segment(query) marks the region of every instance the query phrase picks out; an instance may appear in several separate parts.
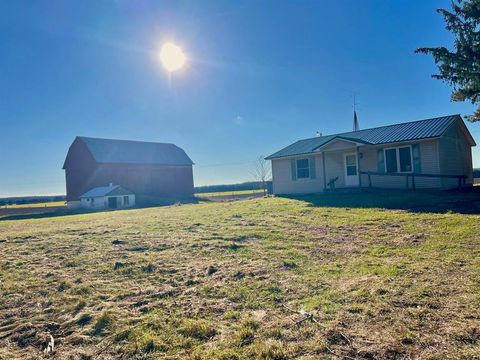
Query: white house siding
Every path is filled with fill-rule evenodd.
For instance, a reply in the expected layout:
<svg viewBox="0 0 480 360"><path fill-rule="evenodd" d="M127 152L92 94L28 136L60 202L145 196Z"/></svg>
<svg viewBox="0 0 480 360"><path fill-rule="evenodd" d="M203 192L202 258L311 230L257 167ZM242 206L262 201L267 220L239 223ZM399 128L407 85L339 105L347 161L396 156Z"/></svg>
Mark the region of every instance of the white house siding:
<svg viewBox="0 0 480 360"><path fill-rule="evenodd" d="M437 139L433 140L420 142L421 169L421 173L430 174L441 174L439 160L439 143ZM415 181L416 187L421 188L438 188L442 186L441 179L439 178L416 178Z"/></svg>
<svg viewBox="0 0 480 360"><path fill-rule="evenodd" d="M327 184L330 179L337 177L339 178L335 184L337 188L345 187L345 174L344 153L356 153L356 148L351 148L343 151L325 152L325 163ZM420 141L421 172L431 174L439 174L438 147L438 140ZM362 154L359 160L359 166L361 171L367 171L378 172L378 149L399 146L411 145L411 143L402 143L400 144L374 147L370 146L361 146L359 152ZM371 175L372 187L387 188L406 189L406 178L402 176L379 176ZM437 188L441 186L440 178L421 178L417 177L415 181L416 188ZM368 186L368 175L361 175L361 182L363 187Z"/></svg>
<svg viewBox="0 0 480 360"><path fill-rule="evenodd" d="M322 162L321 155L315 155L315 162L316 174L315 179L299 179L293 180L292 177L291 163L292 159L303 159L312 155L300 156L292 158L288 158L272 159L273 194L292 194L315 193L322 192L324 189L323 181Z"/></svg>
<svg viewBox="0 0 480 360"><path fill-rule="evenodd" d="M128 195L129 197L129 205L124 205L127 207L133 207L137 204L136 203L135 195L131 194L133 195Z"/></svg>
<svg viewBox="0 0 480 360"><path fill-rule="evenodd" d="M384 147L362 147L360 151L362 155L360 161L360 171L367 171L378 172L378 150ZM383 188L406 188L406 182L404 177L390 176L385 176L371 175L372 187ZM362 175L361 182L363 186L369 186L368 177L367 175Z"/></svg>
<svg viewBox="0 0 480 360"><path fill-rule="evenodd" d="M463 174L468 176L467 181L468 184L472 184L473 180L472 167L472 160L471 147L468 142L466 137L463 132L459 127L458 123L455 123L455 125L448 129L443 137L439 140L440 167L442 174L461 175ZM443 187L449 188L458 187L458 179L442 179Z"/></svg>
<svg viewBox="0 0 480 360"><path fill-rule="evenodd" d="M355 152L355 147L354 149L355 144L350 141L338 140L337 138L336 140L329 143L322 147L322 151L332 151L341 150L345 151L353 149L352 148L352 146Z"/></svg>
<svg viewBox="0 0 480 360"><path fill-rule="evenodd" d="M359 151L362 155L359 161L360 171L367 171L378 172L378 149L412 145L416 143L420 145L421 172L427 174L470 174L470 183L472 178L471 171L471 149L462 133L458 134L453 133L449 138L444 138L375 146L360 146ZM291 160L309 157L308 155L272 160L273 190L274 194L297 194L322 192L324 188L322 157L321 153L315 154L316 174L316 179L302 179L292 180ZM325 170L327 184L333 178L338 177L334 187L339 188L345 187L345 175L344 154L356 152L356 147L343 150L325 152ZM371 175L372 186L378 188L385 188L406 189L406 178L402 176L386 176ZM445 181L446 179L415 177L415 188L441 188L458 186L458 181L454 179ZM361 183L363 187L369 186L367 175L361 175ZM411 189L411 177L409 177L409 186Z"/></svg>
<svg viewBox="0 0 480 360"><path fill-rule="evenodd" d="M439 165L438 140L434 139L420 142L421 172L427 174L440 174ZM378 172L378 150L392 147L412 145L414 143L401 143L397 144L387 144L382 146L368 147L361 147L360 152L364 155L360 160L360 167L361 171L367 171ZM372 187L383 188L387 188L406 189L406 178L402 176L381 176L371 175ZM439 178L427 178L415 177L415 184L416 188L437 188L441 186L441 182ZM368 186L368 175L362 175L362 186ZM411 188L411 178L409 178L409 185Z"/></svg>
<svg viewBox="0 0 480 360"><path fill-rule="evenodd" d="M345 187L345 175L344 154L349 153L356 152L356 148L352 148L351 150L325 152L325 167L326 181L328 185L329 181L337 177L339 178L335 183L335 188L341 188Z"/></svg>
<svg viewBox="0 0 480 360"><path fill-rule="evenodd" d="M324 183L322 157L321 153L314 154L315 160L316 175L315 179L299 179L293 180L292 176L291 161L306 158L313 155L308 155L272 160L272 167L273 189L274 194L293 194L316 193L324 191ZM346 186L345 185L344 152L355 152L356 148L346 151L339 151L325 152L325 169L327 184L332 178L339 177L335 183L335 187L341 188Z"/></svg>
<svg viewBox="0 0 480 360"><path fill-rule="evenodd" d="M83 208L98 209L103 209L105 206L105 201L103 195L102 197L86 198L81 198L81 205ZM92 199L94 199L93 202L93 207L92 204Z"/></svg>
<svg viewBox="0 0 480 360"><path fill-rule="evenodd" d="M81 201L82 200L77 200L79 201L67 201L67 208L70 209L74 209L81 208L83 205Z"/></svg>
<svg viewBox="0 0 480 360"><path fill-rule="evenodd" d="M111 197L117 197L117 204L118 208L126 208L135 206L135 195L118 195L114 196L107 196L106 200L105 201L105 207L108 207L108 198ZM125 204L124 200L124 196L128 196L129 199L128 204Z"/></svg>
<svg viewBox="0 0 480 360"><path fill-rule="evenodd" d="M114 196L109 196L95 197L93 203L93 207L91 198L81 198L81 205L83 208L98 209L104 209L108 208L108 199L112 197L117 197L117 207L118 209L122 208L126 208L135 206L135 195L116 195ZM124 200L124 196L129 196L129 204L125 206Z"/></svg>

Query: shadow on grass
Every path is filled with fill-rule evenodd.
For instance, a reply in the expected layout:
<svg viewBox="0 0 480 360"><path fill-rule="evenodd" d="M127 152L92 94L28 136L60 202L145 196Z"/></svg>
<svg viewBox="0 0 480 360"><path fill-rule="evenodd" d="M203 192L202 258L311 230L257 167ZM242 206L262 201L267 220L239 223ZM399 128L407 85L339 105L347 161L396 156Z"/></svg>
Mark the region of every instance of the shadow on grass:
<svg viewBox="0 0 480 360"><path fill-rule="evenodd" d="M352 193L342 192L313 195L293 196L286 196L286 197L302 201L307 202L313 206L320 207L364 208L378 208L404 210L412 212L425 213L447 213L451 212L465 214L480 214L480 188L475 188L465 192L453 191L418 191L414 192L410 191L367 190Z"/></svg>
<svg viewBox="0 0 480 360"><path fill-rule="evenodd" d="M109 209L92 210L86 209L65 209L50 211L46 210L45 212L24 213L7 215L0 215L0 221L13 220L38 219L65 216L105 212L114 211L122 211L145 208L151 208L156 207L186 204L194 204L200 202L195 198L190 198L180 200L182 201L171 199L163 201L159 201L155 203L152 202L131 208Z"/></svg>

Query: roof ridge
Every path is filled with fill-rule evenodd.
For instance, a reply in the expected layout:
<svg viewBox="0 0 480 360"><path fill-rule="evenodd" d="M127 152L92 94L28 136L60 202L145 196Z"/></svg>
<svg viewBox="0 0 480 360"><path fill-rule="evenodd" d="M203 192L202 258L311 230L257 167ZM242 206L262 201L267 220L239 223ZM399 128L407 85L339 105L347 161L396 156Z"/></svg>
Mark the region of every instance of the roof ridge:
<svg viewBox="0 0 480 360"><path fill-rule="evenodd" d="M346 134L357 133L361 131L372 130L383 128L386 128L394 126L402 125L406 124L415 123L432 120L443 118L460 116L461 118L461 115L457 113L457 114L446 115L418 120L404 122L386 125L369 128L357 130L358 131L351 131L326 135L318 137L314 137L306 138L298 140L299 141L314 139L325 138L331 136L338 136Z"/></svg>
<svg viewBox="0 0 480 360"><path fill-rule="evenodd" d="M151 144L155 144L172 145L178 147L175 143L161 142L148 141L140 140L120 139L102 138L96 137L82 136L78 136L76 137L82 139L101 140L114 141L127 142L142 143Z"/></svg>
<svg viewBox="0 0 480 360"><path fill-rule="evenodd" d="M193 162L182 147L172 143L166 143L136 140L111 139L80 136L76 136L75 141L83 144L86 146L96 162L101 163L138 163L177 166L188 165L193 165Z"/></svg>

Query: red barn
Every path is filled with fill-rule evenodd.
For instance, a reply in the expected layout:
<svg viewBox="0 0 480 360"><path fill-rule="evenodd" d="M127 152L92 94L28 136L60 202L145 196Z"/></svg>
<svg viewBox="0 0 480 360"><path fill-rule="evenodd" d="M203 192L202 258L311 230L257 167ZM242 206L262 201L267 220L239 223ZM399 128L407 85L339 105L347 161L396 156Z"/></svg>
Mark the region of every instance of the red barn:
<svg viewBox="0 0 480 360"><path fill-rule="evenodd" d="M69 149L63 166L66 176L66 198L69 205L74 206L79 203L81 195L93 188L107 185L111 183L121 186L133 192L136 196L138 204L158 203L166 200L192 198L194 189L192 168L193 162L182 149L173 144L83 137L76 137Z"/></svg>

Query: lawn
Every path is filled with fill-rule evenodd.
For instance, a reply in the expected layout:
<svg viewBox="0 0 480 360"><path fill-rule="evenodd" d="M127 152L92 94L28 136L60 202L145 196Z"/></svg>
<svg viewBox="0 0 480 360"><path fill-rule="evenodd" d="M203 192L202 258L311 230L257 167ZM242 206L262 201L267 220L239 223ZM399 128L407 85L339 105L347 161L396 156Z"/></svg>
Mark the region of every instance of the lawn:
<svg viewBox="0 0 480 360"><path fill-rule="evenodd" d="M201 193L196 193L195 196L198 197L207 197L222 196L237 195L241 195L256 194L263 193L263 189L256 189L252 190L244 190L215 192Z"/></svg>
<svg viewBox="0 0 480 360"><path fill-rule="evenodd" d="M480 214L464 214L479 205L478 194L459 203L456 193L444 196L399 193L395 194L344 194L294 199L266 198L220 203L205 203L0 222L0 359L40 357L52 335L55 342L55 359L211 359L452 358L478 358L480 348Z"/></svg>
<svg viewBox="0 0 480 360"><path fill-rule="evenodd" d="M55 207L66 206L64 201L51 201L53 202L33 203L23 204L3 205L0 206L0 209L7 209L28 208L34 208Z"/></svg>

